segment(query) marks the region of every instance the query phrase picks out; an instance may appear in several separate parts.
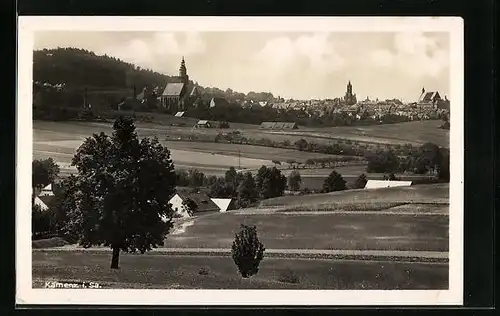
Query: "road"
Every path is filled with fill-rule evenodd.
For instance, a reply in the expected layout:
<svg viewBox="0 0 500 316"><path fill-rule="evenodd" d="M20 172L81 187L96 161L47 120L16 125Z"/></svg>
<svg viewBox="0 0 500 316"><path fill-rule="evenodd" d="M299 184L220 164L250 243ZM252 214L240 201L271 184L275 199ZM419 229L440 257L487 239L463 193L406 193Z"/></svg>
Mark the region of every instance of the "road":
<svg viewBox="0 0 500 316"><path fill-rule="evenodd" d="M448 252L421 251L369 250L341 250L319 249L265 249L265 256L279 258L327 259L346 260L392 261L429 262L448 263ZM231 249L227 248L165 248L161 247L152 250L150 254L155 255L173 255L196 256L231 256ZM33 249L33 251L51 252L66 251L97 252L111 252L111 249L106 247L100 247L84 249L75 245L70 245L66 246L41 249Z"/></svg>

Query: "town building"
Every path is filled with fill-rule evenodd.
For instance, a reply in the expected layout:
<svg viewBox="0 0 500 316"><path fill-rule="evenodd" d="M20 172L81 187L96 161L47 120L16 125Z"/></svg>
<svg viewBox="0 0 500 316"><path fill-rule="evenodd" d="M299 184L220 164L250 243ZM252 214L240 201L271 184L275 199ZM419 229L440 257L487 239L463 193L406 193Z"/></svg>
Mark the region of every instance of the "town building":
<svg viewBox="0 0 500 316"><path fill-rule="evenodd" d="M422 91L418 99L417 104L422 107L431 107L434 109L444 109L449 110L450 106L450 102L447 98L446 95L443 99L438 91L426 91L425 88L422 88Z"/></svg>
<svg viewBox="0 0 500 316"><path fill-rule="evenodd" d="M187 68L183 56L179 70L179 76L174 77L172 82L167 83L163 92L160 97L160 103L162 107L167 109L172 112L184 111L188 109L195 102L199 95L198 90L196 86L190 82L189 77L187 73Z"/></svg>

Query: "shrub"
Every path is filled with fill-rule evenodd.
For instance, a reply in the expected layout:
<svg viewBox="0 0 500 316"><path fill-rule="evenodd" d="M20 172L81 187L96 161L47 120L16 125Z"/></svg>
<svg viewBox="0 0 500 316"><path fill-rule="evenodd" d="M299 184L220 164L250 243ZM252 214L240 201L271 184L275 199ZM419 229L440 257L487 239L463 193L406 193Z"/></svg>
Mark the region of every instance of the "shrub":
<svg viewBox="0 0 500 316"><path fill-rule="evenodd" d="M345 190L347 189L346 184L346 182L340 174L335 171L332 171L328 177L325 180L323 184L323 192L327 193L329 192Z"/></svg>
<svg viewBox="0 0 500 316"><path fill-rule="evenodd" d="M198 274L201 275L209 275L209 269L204 267L198 269Z"/></svg>
<svg viewBox="0 0 500 316"><path fill-rule="evenodd" d="M258 267L265 251L264 245L259 240L257 234L257 230L255 226L251 227L241 224L240 227L240 232L236 234L232 246L232 257L237 267L239 272L243 278L247 278L258 273Z"/></svg>
<svg viewBox="0 0 500 316"><path fill-rule="evenodd" d="M367 182L367 178L365 174L361 174L356 180L355 184L355 188L357 189L361 189L365 187Z"/></svg>
<svg viewBox="0 0 500 316"><path fill-rule="evenodd" d="M299 283L299 279L297 275L294 271L289 268L280 273L278 280L279 282L295 284Z"/></svg>

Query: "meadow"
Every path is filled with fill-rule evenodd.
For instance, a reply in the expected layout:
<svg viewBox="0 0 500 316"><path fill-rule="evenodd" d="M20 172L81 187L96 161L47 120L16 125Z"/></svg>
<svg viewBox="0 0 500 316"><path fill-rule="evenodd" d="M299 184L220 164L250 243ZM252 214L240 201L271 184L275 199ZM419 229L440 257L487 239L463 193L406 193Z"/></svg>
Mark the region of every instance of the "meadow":
<svg viewBox="0 0 500 316"><path fill-rule="evenodd" d="M276 134L294 136L302 136L330 139L340 139L363 142L383 144L398 144L403 145L409 143L419 145L429 142L435 143L440 146L449 148L449 130L438 128L443 122L438 120L427 120L423 121L418 121L398 123L363 126L345 126L339 127L309 128L305 127L294 131L272 132Z"/></svg>
<svg viewBox="0 0 500 316"><path fill-rule="evenodd" d="M143 123L139 122L136 127L139 137L158 137L160 141L170 149L173 160L177 169L188 169L195 168L208 175L222 176L230 166L254 172L262 165L273 166L273 161L280 161L284 174L288 175L291 171L286 161L291 159L300 162L304 162L308 159L314 159L326 157L342 157L337 155L328 155L281 148L274 148L254 145L166 140L166 135L178 133L219 133L219 129L201 129L194 131L189 127L175 127L153 123ZM34 121L34 131L33 135L34 149L34 159L45 159L50 157L60 164L62 176L72 173L75 169L69 165L76 150L86 137L90 137L94 133L104 132L108 134L112 134L112 127L110 123L87 122L60 122ZM320 190L324 180L333 169L327 168L323 169L299 169L303 179L301 187L313 190ZM348 187L353 187L356 179L361 173L366 173L366 168L363 164L341 166L334 169L344 177L347 182ZM264 134L270 132L257 130L258 126L252 125L240 124L238 125L245 132ZM367 174L369 179L382 179L384 174ZM191 118L178 118L162 115L174 121L184 120L197 121ZM278 135L277 137L290 138L286 135ZM410 180L420 178L412 176ZM409 178L406 174L401 178Z"/></svg>
<svg viewBox="0 0 500 316"><path fill-rule="evenodd" d="M291 140L292 142L297 140L303 138L309 141L315 141L320 143L324 143L335 139L340 140L347 140L379 144L405 144L409 143L419 145L428 142L432 142L444 147L449 147L449 130L441 129L439 127L443 122L439 120L427 120L423 121L416 121L391 124L386 124L363 126L317 127L305 127L301 126L298 130L282 131L273 131L260 129L258 125L247 124L230 122L230 129L237 129L246 137L260 138L264 137L271 138L276 141ZM165 114L155 113L137 113L138 115L148 117L151 123L158 126L181 125L187 126L183 128L173 128L178 133L183 134L194 126L198 120L194 118L184 117L180 118ZM217 129L211 129L203 133L215 134Z"/></svg>
<svg viewBox="0 0 500 316"><path fill-rule="evenodd" d="M120 270L109 270L110 254L101 252L54 252L34 250L32 254L33 266L33 288L42 288L47 281L86 282L96 282L103 288L128 289L289 289L321 289L350 290L375 289L382 290L415 289L448 289L448 264L438 263L408 263L410 262L327 260L264 258L260 265L258 274L245 280L239 276L231 257L211 257L147 254L142 255L124 254L120 256Z"/></svg>

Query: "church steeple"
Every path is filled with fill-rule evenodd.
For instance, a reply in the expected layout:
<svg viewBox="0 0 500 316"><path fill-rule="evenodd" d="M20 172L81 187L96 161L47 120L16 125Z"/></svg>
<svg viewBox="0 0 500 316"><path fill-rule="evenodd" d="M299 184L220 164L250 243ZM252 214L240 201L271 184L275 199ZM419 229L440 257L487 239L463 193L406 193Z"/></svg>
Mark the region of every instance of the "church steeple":
<svg viewBox="0 0 500 316"><path fill-rule="evenodd" d="M179 76L183 82L183 83L187 85L189 81L189 78L187 74L187 69L185 63L184 57L183 55L181 62L181 64L179 70Z"/></svg>

